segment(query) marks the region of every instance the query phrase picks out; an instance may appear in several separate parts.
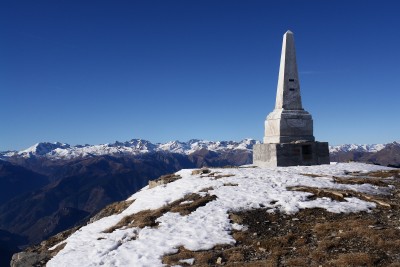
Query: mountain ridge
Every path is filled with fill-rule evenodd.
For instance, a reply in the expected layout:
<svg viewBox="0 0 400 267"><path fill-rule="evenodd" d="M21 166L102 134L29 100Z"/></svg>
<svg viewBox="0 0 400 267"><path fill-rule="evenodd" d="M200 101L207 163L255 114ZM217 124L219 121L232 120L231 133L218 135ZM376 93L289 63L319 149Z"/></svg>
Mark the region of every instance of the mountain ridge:
<svg viewBox="0 0 400 267"><path fill-rule="evenodd" d="M10 151L0 152L0 159L17 158L31 158L36 157L57 160L69 160L77 158L81 158L106 155L121 156L135 155L152 152L168 152L188 155L202 149L206 149L214 152L238 150L251 150L254 144L260 143L260 141L251 138L247 138L240 141L211 141L196 139L192 139L186 142L176 140L163 143L153 143L144 139L131 139L130 141L109 143L96 145L78 145L72 146L68 144L59 142L40 142L26 149L18 151ZM380 151L389 145L400 146L399 142L395 141L391 143L381 144L348 144L329 146L330 154L351 152L375 153Z"/></svg>
<svg viewBox="0 0 400 267"><path fill-rule="evenodd" d="M95 145L80 145L72 146L68 144L57 142L44 142L38 143L26 149L18 151L14 151L0 152L0 158L6 159L9 158L16 158L20 157L24 158L43 157L50 159L59 160L61 159L68 160L76 158L82 158L94 156L109 155L118 156L137 155L142 153L157 152L168 152L188 155L194 152L202 149L206 149L210 151L241 150L251 150L253 145L259 142L253 139L245 139L239 142L233 141L211 141L195 139L192 139L186 142L182 142L177 140L164 143L158 143L154 144L149 141L142 139L133 139L129 141L123 142L116 141L116 143Z"/></svg>

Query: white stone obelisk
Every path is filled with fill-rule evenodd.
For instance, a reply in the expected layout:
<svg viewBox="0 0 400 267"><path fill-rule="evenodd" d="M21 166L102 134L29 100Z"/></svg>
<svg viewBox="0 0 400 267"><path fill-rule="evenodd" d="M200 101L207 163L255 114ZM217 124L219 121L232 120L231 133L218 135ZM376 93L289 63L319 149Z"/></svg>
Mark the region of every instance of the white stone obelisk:
<svg viewBox="0 0 400 267"><path fill-rule="evenodd" d="M299 77L297 68L296 53L293 33L288 31L284 34L281 55L275 107L265 120L265 131L263 143L254 145L253 150L253 164L266 167L306 165L310 165L329 164L329 148L327 142L316 142L313 133L313 122L311 114L304 110L302 106Z"/></svg>
<svg viewBox="0 0 400 267"><path fill-rule="evenodd" d="M302 104L300 90L300 85L297 67L295 46L293 34L291 31L287 31L283 36L283 40L280 65L275 108L268 116L265 123L265 130L264 143L286 143L300 141L314 141L315 139L313 135L313 123L311 115L302 108Z"/></svg>

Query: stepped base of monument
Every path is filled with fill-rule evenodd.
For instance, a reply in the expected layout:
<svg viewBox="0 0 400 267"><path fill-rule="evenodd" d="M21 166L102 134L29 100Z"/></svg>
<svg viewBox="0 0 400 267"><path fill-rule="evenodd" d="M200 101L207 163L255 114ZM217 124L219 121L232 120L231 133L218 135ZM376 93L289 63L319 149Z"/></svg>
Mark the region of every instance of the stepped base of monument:
<svg viewBox="0 0 400 267"><path fill-rule="evenodd" d="M273 143L257 144L253 146L253 164L257 166L264 167L291 166L304 166L313 165L330 164L329 151L328 142L304 142L300 143L289 143L271 144Z"/></svg>

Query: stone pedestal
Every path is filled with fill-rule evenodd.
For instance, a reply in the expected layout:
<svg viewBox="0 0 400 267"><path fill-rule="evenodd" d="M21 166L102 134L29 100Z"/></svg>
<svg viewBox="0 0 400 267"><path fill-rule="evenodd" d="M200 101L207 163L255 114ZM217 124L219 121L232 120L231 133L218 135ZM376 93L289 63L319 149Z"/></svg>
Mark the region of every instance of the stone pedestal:
<svg viewBox="0 0 400 267"><path fill-rule="evenodd" d="M276 109L269 114L265 122L265 128L264 143L288 143L298 141L315 141L313 134L313 122L311 114L304 110L292 110Z"/></svg>
<svg viewBox="0 0 400 267"><path fill-rule="evenodd" d="M253 164L262 167L292 166L305 165L311 165L330 164L329 151L328 142L305 142L301 143L291 143L271 144L273 143L257 144L253 146Z"/></svg>

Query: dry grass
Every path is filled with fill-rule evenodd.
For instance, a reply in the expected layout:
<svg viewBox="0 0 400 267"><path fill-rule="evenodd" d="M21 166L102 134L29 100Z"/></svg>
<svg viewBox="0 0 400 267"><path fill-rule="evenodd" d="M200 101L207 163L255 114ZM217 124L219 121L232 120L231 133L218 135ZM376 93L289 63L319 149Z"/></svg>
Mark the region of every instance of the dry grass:
<svg viewBox="0 0 400 267"><path fill-rule="evenodd" d="M388 181L386 180L382 180L381 178L361 177L352 177L348 178L340 177L333 177L333 178L336 183L345 184L370 184L378 186L386 186L388 185Z"/></svg>
<svg viewBox="0 0 400 267"><path fill-rule="evenodd" d="M179 247L177 253L171 255L167 255L163 257L163 263L169 266L178 265L185 266L189 266L188 264L184 264L178 261L182 259L194 258L195 260L194 265L199 266L217 266L218 258L221 258L220 262L225 265L228 259L227 260L224 256L223 250L230 249L226 246L216 246L213 250L201 251L196 251L196 252L188 250L183 247Z"/></svg>
<svg viewBox="0 0 400 267"><path fill-rule="evenodd" d="M344 197L356 197L366 201L371 201L384 208L399 207L399 200L393 196L399 197L400 193L398 189L393 190L392 194L384 195L370 195L358 192L347 190L336 190L319 188L305 187L292 187L288 190L302 191L314 194L309 199L314 199L318 197L327 197L337 201L345 201ZM347 184L366 184L366 183L387 188L390 185L399 184L399 179L395 178L399 176L400 170L392 170L388 171L378 171L367 173L361 173L359 172L347 173L352 176L346 177L332 177L336 183ZM302 174L304 175L314 177L319 177L312 174Z"/></svg>
<svg viewBox="0 0 400 267"><path fill-rule="evenodd" d="M232 177L236 175L230 174L219 174L221 175L215 175L214 176L213 175L214 179L219 179L228 177Z"/></svg>
<svg viewBox="0 0 400 267"><path fill-rule="evenodd" d="M111 233L116 230L118 229L125 228L138 227L143 228L147 226L148 227L153 227L159 225L156 221L156 219L160 217L165 213L169 211L168 207L164 207L154 210L144 210L134 214L126 216L120 220L117 224L105 230L104 233Z"/></svg>
<svg viewBox="0 0 400 267"><path fill-rule="evenodd" d="M153 188L157 186L167 184L175 181L182 178L180 175L172 174L168 174L160 177L158 179L149 181L149 189Z"/></svg>
<svg viewBox="0 0 400 267"><path fill-rule="evenodd" d="M190 194L184 197L184 199L176 201L171 204L171 208L170 211L173 212L179 212L182 216L187 215L196 210L200 207L204 206L209 202L214 201L217 197L214 195L207 195L204 197L199 196L201 195L195 194ZM193 202L181 204L181 203L185 201L191 201Z"/></svg>
<svg viewBox="0 0 400 267"><path fill-rule="evenodd" d="M219 179L221 178L235 176L232 174L218 174L222 172L217 172L219 171L212 172L210 169L204 168L200 169L197 169L192 171L192 175L199 175L202 177L211 177L215 179Z"/></svg>
<svg viewBox="0 0 400 267"><path fill-rule="evenodd" d="M242 168L240 166L228 165L224 166L218 168L227 169L235 169Z"/></svg>
<svg viewBox="0 0 400 267"><path fill-rule="evenodd" d="M254 168L258 168L260 167L253 165L245 166L241 166L225 165L227 166L220 167L218 168L229 169L239 169Z"/></svg>
<svg viewBox="0 0 400 267"><path fill-rule="evenodd" d="M333 190L320 188L308 187L289 187L287 188L288 190L306 192L313 194L313 195L309 197L309 199L313 199L325 197L331 198L332 200L341 201L345 201L344 197L348 197L352 196L351 192L340 190L342 191L337 190Z"/></svg>
<svg viewBox="0 0 400 267"><path fill-rule="evenodd" d="M134 214L127 216L123 218L115 225L105 230L104 233L111 233L117 229L126 228L137 227L141 228L148 227L154 227L158 226L158 222L156 220L164 214L168 212L179 212L182 216L187 215L194 211L198 208L207 204L207 203L216 199L216 195L207 195L203 197L197 194L187 194L184 198L180 199L158 209L152 210L144 210ZM182 203L183 202L189 202L187 203Z"/></svg>
<svg viewBox="0 0 400 267"><path fill-rule="evenodd" d="M249 168L258 168L260 167L253 165L249 165L251 166L240 166L237 168L244 168L242 169Z"/></svg>
<svg viewBox="0 0 400 267"><path fill-rule="evenodd" d="M346 201L345 198L350 197L356 197L366 201L374 202L379 205L386 208L391 208L392 205L398 205L395 203L391 204L387 197L377 196L373 196L366 194L358 192L347 190L336 190L320 188L306 187L289 187L288 190L307 192L312 194L312 196L308 197L311 200L318 198L326 197L336 201L342 202Z"/></svg>
<svg viewBox="0 0 400 267"><path fill-rule="evenodd" d="M90 219L89 223L91 223L105 217L120 213L131 205L134 201L135 200L126 200L124 201L116 202L109 205L104 208L94 216Z"/></svg>
<svg viewBox="0 0 400 267"><path fill-rule="evenodd" d="M225 183L222 185L227 186L238 186L238 184L234 183Z"/></svg>
<svg viewBox="0 0 400 267"><path fill-rule="evenodd" d="M209 191L215 189L212 187L208 187L204 188L198 191L201 192L206 192L207 193Z"/></svg>
<svg viewBox="0 0 400 267"><path fill-rule="evenodd" d="M400 170L396 170L382 171L376 171L367 173L355 172L348 172L345 177L329 176L317 174L313 174L303 173L301 175L310 177L314 178L321 177L326 177L333 178L336 183L347 184L364 184L366 183L378 186L387 186L391 181L391 179L396 179L400 178Z"/></svg>
<svg viewBox="0 0 400 267"><path fill-rule="evenodd" d="M325 177L323 175L315 174L302 173L301 175L314 178L321 177Z"/></svg>
<svg viewBox="0 0 400 267"><path fill-rule="evenodd" d="M219 179L222 178L236 176L232 174L219 174L222 172L216 171L211 171L211 170L207 168L203 168L201 169L197 169L192 171L192 175L200 175L200 177L210 177L215 179ZM222 167L225 168L229 168L227 167ZM235 167L233 168L237 168L239 167ZM233 167L228 167L231 168Z"/></svg>
<svg viewBox="0 0 400 267"><path fill-rule="evenodd" d="M376 266L375 262L379 260L375 257L370 255L370 254L363 252L359 252L357 253L341 254L335 259L329 262L329 265L338 266Z"/></svg>
<svg viewBox="0 0 400 267"><path fill-rule="evenodd" d="M199 175L211 173L211 170L207 168L200 168L202 169L197 169L192 171L192 175L197 175L201 174Z"/></svg>
<svg viewBox="0 0 400 267"><path fill-rule="evenodd" d="M390 178L392 177L397 179L400 178L400 169L393 169L395 170L381 171L376 171L367 173L367 176L381 178Z"/></svg>

